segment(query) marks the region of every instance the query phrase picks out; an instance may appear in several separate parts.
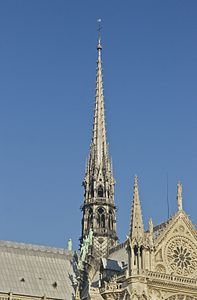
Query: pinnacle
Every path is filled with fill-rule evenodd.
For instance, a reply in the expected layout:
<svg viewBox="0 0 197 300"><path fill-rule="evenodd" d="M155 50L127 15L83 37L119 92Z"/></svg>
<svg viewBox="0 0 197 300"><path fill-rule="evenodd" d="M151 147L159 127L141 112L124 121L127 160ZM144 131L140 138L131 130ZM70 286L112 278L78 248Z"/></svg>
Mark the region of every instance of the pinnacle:
<svg viewBox="0 0 197 300"><path fill-rule="evenodd" d="M177 185L177 199L178 209L179 211L183 209L182 204L182 185L180 181L179 181Z"/></svg>
<svg viewBox="0 0 197 300"><path fill-rule="evenodd" d="M133 198L131 215L130 232L130 236L133 238L140 239L138 238L143 238L144 233L144 229L142 217L140 200L139 197L138 182L138 178L139 177L135 176L134 181L134 189Z"/></svg>

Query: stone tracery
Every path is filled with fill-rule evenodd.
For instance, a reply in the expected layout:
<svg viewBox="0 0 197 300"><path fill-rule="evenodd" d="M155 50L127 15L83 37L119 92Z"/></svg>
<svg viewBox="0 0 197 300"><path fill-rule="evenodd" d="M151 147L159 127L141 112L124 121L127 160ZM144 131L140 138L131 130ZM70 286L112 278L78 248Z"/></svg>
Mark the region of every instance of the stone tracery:
<svg viewBox="0 0 197 300"><path fill-rule="evenodd" d="M188 238L179 236L176 236L168 242L166 252L166 256L168 264L170 267L177 275L186 276L193 274L196 271L197 267L197 261L196 254L195 254L197 250L195 246Z"/></svg>

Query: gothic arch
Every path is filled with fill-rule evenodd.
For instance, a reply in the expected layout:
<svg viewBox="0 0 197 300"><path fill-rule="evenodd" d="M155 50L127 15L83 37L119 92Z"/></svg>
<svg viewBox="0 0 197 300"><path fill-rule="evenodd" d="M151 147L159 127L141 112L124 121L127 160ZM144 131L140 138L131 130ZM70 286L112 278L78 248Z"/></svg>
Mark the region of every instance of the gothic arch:
<svg viewBox="0 0 197 300"><path fill-rule="evenodd" d="M109 230L113 230L114 216L112 211L110 208L109 213L108 226Z"/></svg>
<svg viewBox="0 0 197 300"><path fill-rule="evenodd" d="M88 209L88 216L87 225L88 231L91 227L92 229L93 223L93 211L91 207Z"/></svg>
<svg viewBox="0 0 197 300"><path fill-rule="evenodd" d="M94 197L94 183L92 181L90 189L90 196L93 197Z"/></svg>
<svg viewBox="0 0 197 300"><path fill-rule="evenodd" d="M98 187L97 191L97 195L99 198L103 198L104 196L104 189L102 185L100 184Z"/></svg>
<svg viewBox="0 0 197 300"><path fill-rule="evenodd" d="M97 210L97 219L99 228L105 228L106 223L105 220L105 209L103 207L99 207Z"/></svg>

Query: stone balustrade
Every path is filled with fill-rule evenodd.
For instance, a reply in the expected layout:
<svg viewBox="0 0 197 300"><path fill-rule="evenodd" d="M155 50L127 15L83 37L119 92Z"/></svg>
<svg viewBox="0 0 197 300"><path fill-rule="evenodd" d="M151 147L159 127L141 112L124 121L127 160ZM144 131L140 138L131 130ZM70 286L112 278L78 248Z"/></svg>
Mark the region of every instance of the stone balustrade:
<svg viewBox="0 0 197 300"><path fill-rule="evenodd" d="M197 279L184 277L167 274L156 272L144 270L136 271L138 270L134 271L133 271L131 276L130 277L130 278L138 276L142 276L148 280L155 279L160 281L164 281L170 283L170 282L182 284L191 286L197 286ZM110 282L109 283L105 283L105 284L100 290L101 294L105 292L117 292L122 290L122 283Z"/></svg>
<svg viewBox="0 0 197 300"><path fill-rule="evenodd" d="M160 272L145 271L144 274L147 277L157 279L168 281L170 281L178 283L187 284L197 286L197 279L184 277L171 275L170 274L158 273Z"/></svg>

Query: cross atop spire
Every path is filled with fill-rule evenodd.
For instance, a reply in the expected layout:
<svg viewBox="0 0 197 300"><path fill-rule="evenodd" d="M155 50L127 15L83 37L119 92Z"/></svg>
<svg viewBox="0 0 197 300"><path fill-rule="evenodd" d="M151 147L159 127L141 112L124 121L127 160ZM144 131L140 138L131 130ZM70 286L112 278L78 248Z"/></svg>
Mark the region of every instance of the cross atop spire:
<svg viewBox="0 0 197 300"><path fill-rule="evenodd" d="M131 217L130 230L130 234L131 238L134 238L138 240L138 239L143 238L144 233L144 229L142 217L140 199L139 200L138 182L138 178L139 177L135 176L134 181L134 189L132 206Z"/></svg>

